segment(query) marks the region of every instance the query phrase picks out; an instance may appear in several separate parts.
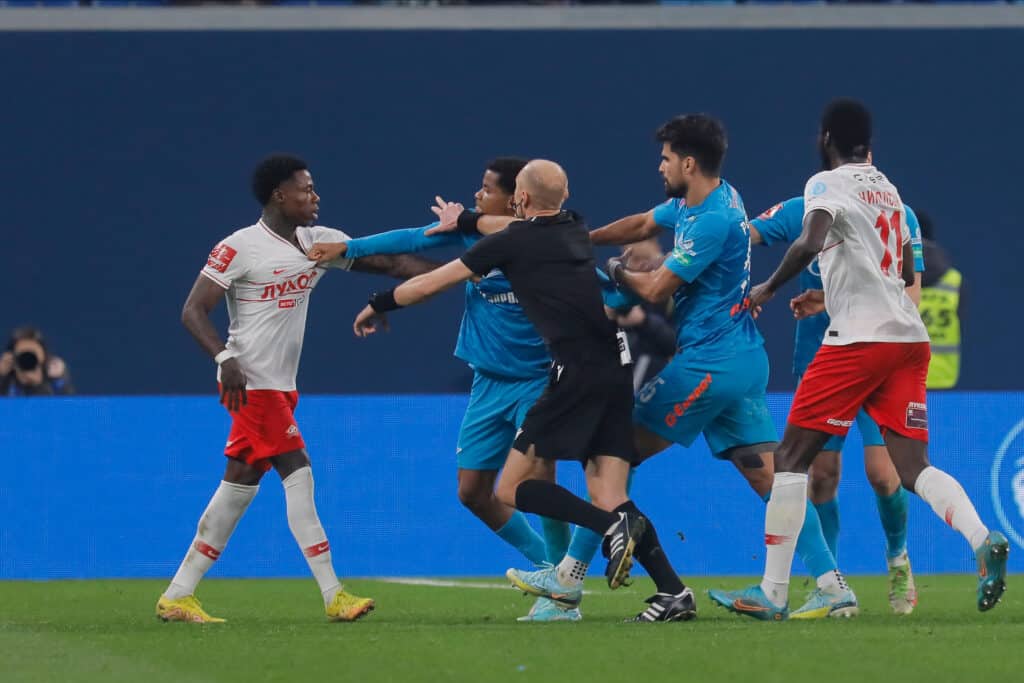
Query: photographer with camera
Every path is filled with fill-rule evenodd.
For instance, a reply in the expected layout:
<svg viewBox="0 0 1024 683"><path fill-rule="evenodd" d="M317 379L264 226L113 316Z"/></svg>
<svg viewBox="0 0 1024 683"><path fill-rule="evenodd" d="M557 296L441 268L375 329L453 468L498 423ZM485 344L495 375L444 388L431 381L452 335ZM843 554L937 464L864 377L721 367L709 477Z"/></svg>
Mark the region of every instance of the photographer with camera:
<svg viewBox="0 0 1024 683"><path fill-rule="evenodd" d="M64 360L59 357L48 353L45 340L39 329L28 326L15 329L12 333L5 352L0 357L0 396L8 397L31 396L68 395L75 392Z"/></svg>

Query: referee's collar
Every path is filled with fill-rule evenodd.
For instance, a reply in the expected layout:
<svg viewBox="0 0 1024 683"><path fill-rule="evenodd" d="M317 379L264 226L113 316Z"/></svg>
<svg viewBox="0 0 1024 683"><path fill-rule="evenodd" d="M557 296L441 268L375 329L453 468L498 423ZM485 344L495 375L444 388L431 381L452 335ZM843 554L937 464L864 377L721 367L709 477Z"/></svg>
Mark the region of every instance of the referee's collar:
<svg viewBox="0 0 1024 683"><path fill-rule="evenodd" d="M575 211L569 210L561 210L559 213L548 216L535 216L527 219L528 223L548 224L570 222L581 222L582 218Z"/></svg>

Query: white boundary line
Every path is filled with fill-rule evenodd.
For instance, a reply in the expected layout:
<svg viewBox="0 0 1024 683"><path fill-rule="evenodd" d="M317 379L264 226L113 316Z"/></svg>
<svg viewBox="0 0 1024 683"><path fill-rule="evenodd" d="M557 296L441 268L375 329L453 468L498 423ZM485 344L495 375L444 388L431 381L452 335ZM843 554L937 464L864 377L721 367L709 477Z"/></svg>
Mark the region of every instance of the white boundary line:
<svg viewBox="0 0 1024 683"><path fill-rule="evenodd" d="M18 8L0 7L0 31L150 31L437 30L609 30L698 29L905 29L1024 28L1024 4L994 4L990 5L852 5L626 6L465 7L294 7L204 7L182 8L160 7L100 7Z"/></svg>
<svg viewBox="0 0 1024 683"><path fill-rule="evenodd" d="M454 588L497 589L516 591L520 591L510 584L488 583L479 583L468 581L421 578L389 577L381 578L368 578L365 580L379 581L385 583L415 586ZM583 590L584 595L592 595L591 591Z"/></svg>

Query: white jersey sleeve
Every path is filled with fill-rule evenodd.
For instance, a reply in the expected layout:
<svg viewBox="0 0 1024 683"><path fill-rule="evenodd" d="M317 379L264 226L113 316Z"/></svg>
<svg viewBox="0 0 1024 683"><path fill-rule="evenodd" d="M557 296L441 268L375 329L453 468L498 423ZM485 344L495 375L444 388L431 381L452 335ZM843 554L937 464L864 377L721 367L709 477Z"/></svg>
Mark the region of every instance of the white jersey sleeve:
<svg viewBox="0 0 1024 683"><path fill-rule="evenodd" d="M347 242L351 240L350 236L340 230L323 226L314 226L312 227L299 230L298 234L300 242L307 252L315 242ZM350 270L354 259L340 258L333 261L322 264L324 266L344 270Z"/></svg>
<svg viewBox="0 0 1024 683"><path fill-rule="evenodd" d="M248 271L251 255L245 244L245 238L239 231L218 243L209 254L206 264L201 271L202 274L223 288L228 290L235 281L245 276Z"/></svg>
<svg viewBox="0 0 1024 683"><path fill-rule="evenodd" d="M828 213L835 221L840 219L848 207L848 192L840 176L833 175L829 172L823 172L811 177L805 185L804 196L805 216L815 210L822 210Z"/></svg>

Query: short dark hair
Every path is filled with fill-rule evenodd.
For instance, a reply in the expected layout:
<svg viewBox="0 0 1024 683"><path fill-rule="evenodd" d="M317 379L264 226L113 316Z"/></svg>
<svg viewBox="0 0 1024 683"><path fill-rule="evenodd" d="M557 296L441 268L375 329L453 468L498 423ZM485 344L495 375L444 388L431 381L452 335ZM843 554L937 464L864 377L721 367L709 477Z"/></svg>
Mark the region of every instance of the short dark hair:
<svg viewBox="0 0 1024 683"><path fill-rule="evenodd" d="M295 156L286 154L275 154L263 159L257 166L253 172L252 179L252 190L255 197L262 207L268 204L273 193L282 183L290 179L296 171L308 170L308 164L303 160Z"/></svg>
<svg viewBox="0 0 1024 683"><path fill-rule="evenodd" d="M928 240L934 241L935 235L934 224L929 214L923 211L915 210L920 229L921 237Z"/></svg>
<svg viewBox="0 0 1024 683"><path fill-rule="evenodd" d="M719 176L728 145L726 132L722 122L706 114L688 114L675 117L660 127L656 133L656 139L660 142L669 144L671 149L680 156L692 156L704 174L710 176Z"/></svg>
<svg viewBox="0 0 1024 683"><path fill-rule="evenodd" d="M25 340L36 341L46 352L47 346L46 341L40 329L30 325L26 325L14 329L9 340L7 348L8 351L13 351L17 342Z"/></svg>
<svg viewBox="0 0 1024 683"><path fill-rule="evenodd" d="M822 116L821 131L829 134L831 144L834 145L839 154L845 157L856 156L865 156L871 147L872 129L872 119L870 111L862 102L849 98L838 98L831 101L826 107Z"/></svg>
<svg viewBox="0 0 1024 683"><path fill-rule="evenodd" d="M509 195L514 194L515 190L516 177L529 161L518 157L498 157L488 162L486 169L495 173L498 177L497 182L498 186Z"/></svg>

